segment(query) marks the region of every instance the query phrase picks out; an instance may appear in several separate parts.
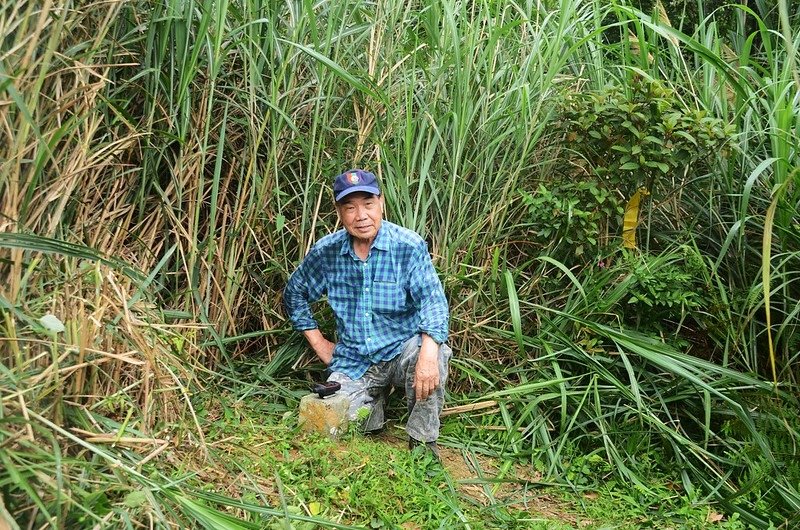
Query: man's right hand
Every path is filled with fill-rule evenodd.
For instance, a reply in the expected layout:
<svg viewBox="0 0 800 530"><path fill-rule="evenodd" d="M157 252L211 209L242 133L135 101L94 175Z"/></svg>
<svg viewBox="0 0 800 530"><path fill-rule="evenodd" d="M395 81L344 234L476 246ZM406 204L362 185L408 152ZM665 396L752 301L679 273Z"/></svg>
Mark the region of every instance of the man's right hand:
<svg viewBox="0 0 800 530"><path fill-rule="evenodd" d="M332 360L335 344L324 337L318 329L304 330L304 334L310 346L314 351L318 357L326 366L330 364Z"/></svg>

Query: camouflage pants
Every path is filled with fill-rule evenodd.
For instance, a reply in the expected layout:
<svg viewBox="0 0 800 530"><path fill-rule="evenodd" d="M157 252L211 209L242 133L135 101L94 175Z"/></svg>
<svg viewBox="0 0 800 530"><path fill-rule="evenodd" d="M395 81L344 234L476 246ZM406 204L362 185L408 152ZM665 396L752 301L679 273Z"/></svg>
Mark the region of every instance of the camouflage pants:
<svg viewBox="0 0 800 530"><path fill-rule="evenodd" d="M380 429L385 423L384 410L390 387L393 386L404 389L409 415L406 430L410 437L423 442L435 441L438 437L440 424L439 416L444 404L444 390L447 378L449 362L452 352L451 348L445 344L439 345L439 364L440 384L425 400L417 401L413 385L416 365L421 345L421 336L416 335L405 343L400 354L393 359L371 366L361 378L354 380L340 372L332 372L327 381L336 381L342 385L341 391L351 399L349 414L351 420L356 420L359 409L366 408L370 413L364 424L363 429L368 432Z"/></svg>

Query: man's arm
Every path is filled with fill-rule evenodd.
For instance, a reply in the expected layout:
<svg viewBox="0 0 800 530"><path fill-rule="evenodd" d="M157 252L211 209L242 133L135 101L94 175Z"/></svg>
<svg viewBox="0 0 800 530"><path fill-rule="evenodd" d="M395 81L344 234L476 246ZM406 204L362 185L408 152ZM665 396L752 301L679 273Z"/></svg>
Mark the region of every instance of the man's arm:
<svg viewBox="0 0 800 530"><path fill-rule="evenodd" d="M331 362L335 345L324 337L319 330L310 307L311 303L320 299L326 289L321 258L313 248L290 277L284 292L284 305L295 330L302 331L309 345L320 359L327 365Z"/></svg>
<svg viewBox="0 0 800 530"><path fill-rule="evenodd" d="M425 400L439 385L441 381L438 362L439 346L429 335L422 333L422 343L417 361L414 384L416 397L418 401Z"/></svg>
<svg viewBox="0 0 800 530"><path fill-rule="evenodd" d="M436 343L441 344L448 339L449 313L448 303L441 283L434 268L425 243L421 242L419 246L414 249L408 282L409 291L420 317L419 331L430 336Z"/></svg>
<svg viewBox="0 0 800 530"><path fill-rule="evenodd" d="M315 352L318 357L326 366L330 364L332 360L335 344L330 341L323 336L319 329L316 328L303 331L305 337L310 346Z"/></svg>
<svg viewBox="0 0 800 530"><path fill-rule="evenodd" d="M419 331L422 335L422 343L415 371L415 391L417 400L424 400L437 388L441 381L441 374L439 374L439 345L447 340L449 320L449 310L443 288L434 268L426 246L423 242L416 250L413 257L414 261L409 281L409 287L412 298L419 311L420 317Z"/></svg>

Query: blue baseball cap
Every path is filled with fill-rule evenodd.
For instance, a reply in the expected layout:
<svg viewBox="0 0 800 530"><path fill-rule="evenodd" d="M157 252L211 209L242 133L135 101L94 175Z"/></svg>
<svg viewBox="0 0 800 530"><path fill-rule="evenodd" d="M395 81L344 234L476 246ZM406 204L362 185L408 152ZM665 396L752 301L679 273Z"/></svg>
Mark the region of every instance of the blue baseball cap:
<svg viewBox="0 0 800 530"><path fill-rule="evenodd" d="M338 202L346 196L355 192L363 192L370 193L377 196L381 194L377 179L375 175L368 171L360 169L351 169L335 177L333 185L333 190L335 201Z"/></svg>

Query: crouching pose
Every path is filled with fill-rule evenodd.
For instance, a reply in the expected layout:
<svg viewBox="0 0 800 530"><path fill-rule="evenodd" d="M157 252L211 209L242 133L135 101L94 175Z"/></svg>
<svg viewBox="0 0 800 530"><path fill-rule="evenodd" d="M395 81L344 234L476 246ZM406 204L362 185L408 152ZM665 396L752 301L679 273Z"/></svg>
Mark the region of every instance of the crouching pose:
<svg viewBox="0 0 800 530"><path fill-rule="evenodd" d="M284 302L295 329L303 332L310 346L331 371L328 380L339 382L351 401L350 416L354 420L362 408L369 412L363 428L368 432L380 430L384 423L384 405L391 385L404 390L409 413L406 427L410 448L423 444L438 458L439 417L444 401L444 390L451 350L447 344L449 312L442 286L433 266L425 241L415 232L383 220L384 199L375 175L367 171L355 169L336 176L333 185L335 207L344 229L324 237L316 243L291 276L284 291ZM309 305L320 299L324 294L336 317L337 342L329 341L319 330Z"/></svg>

